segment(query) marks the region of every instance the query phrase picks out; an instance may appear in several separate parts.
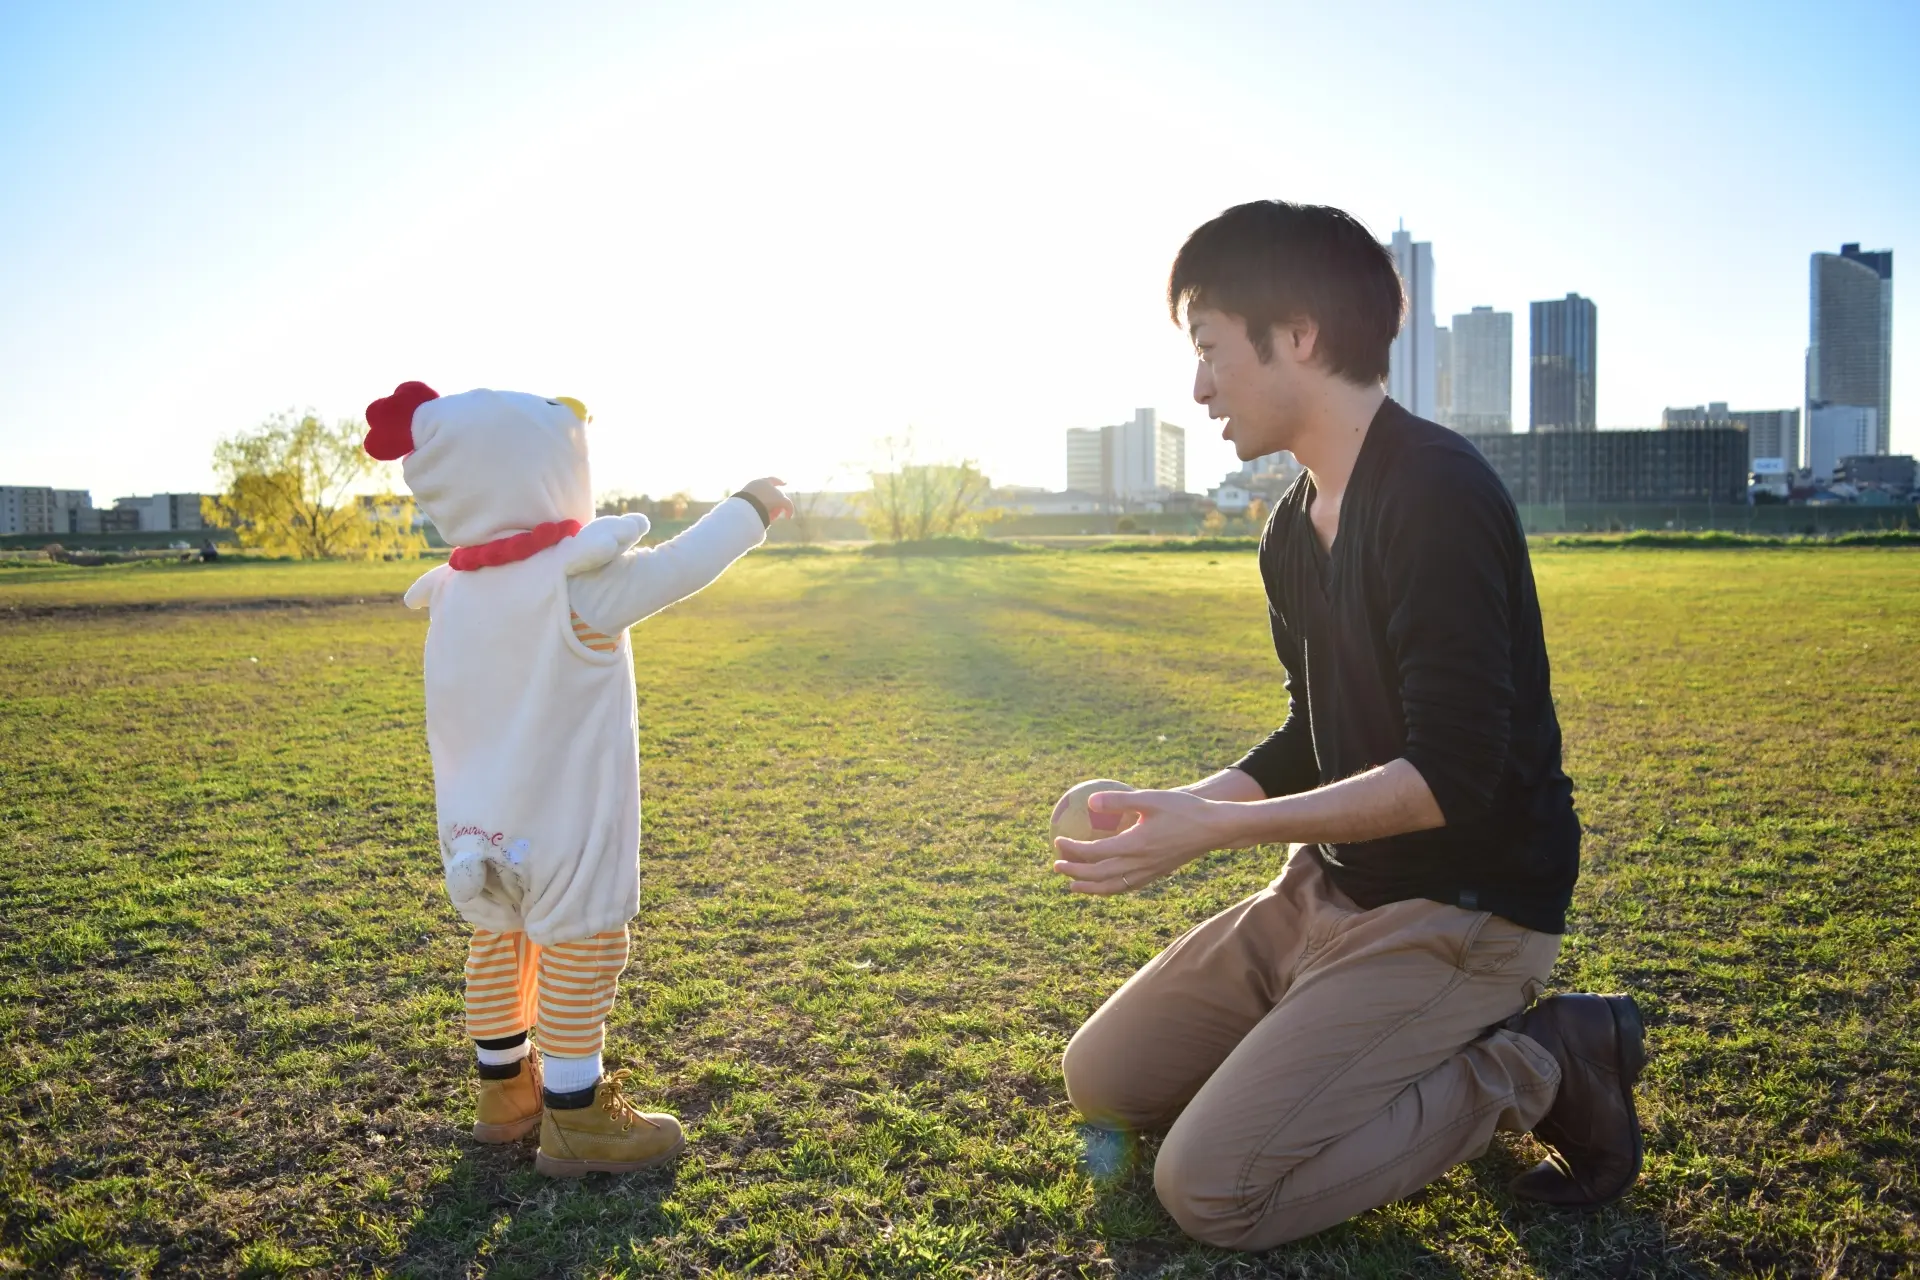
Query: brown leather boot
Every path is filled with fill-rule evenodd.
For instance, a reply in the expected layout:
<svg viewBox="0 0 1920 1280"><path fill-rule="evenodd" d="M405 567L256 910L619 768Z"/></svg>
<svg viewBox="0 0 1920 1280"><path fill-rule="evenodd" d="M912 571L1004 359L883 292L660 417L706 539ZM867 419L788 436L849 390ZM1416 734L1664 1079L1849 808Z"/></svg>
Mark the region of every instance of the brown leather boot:
<svg viewBox="0 0 1920 1280"><path fill-rule="evenodd" d="M624 1173L658 1166L676 1159L686 1144L678 1122L671 1114L642 1112L626 1098L622 1089L629 1072L624 1070L603 1077L591 1091L582 1090L580 1095L547 1095L535 1168L551 1177L579 1177L591 1172Z"/></svg>
<svg viewBox="0 0 1920 1280"><path fill-rule="evenodd" d="M1510 1183L1514 1196L1563 1207L1590 1208L1618 1199L1632 1185L1642 1168L1644 1149L1632 1091L1646 1061L1643 1024L1635 1002L1626 995L1567 994L1550 997L1504 1023L1506 1029L1529 1037L1549 1052L1561 1069L1561 1082L1553 1106L1532 1132L1556 1153Z"/></svg>
<svg viewBox="0 0 1920 1280"><path fill-rule="evenodd" d="M480 1081L473 1136L478 1141L491 1144L503 1144L517 1141L533 1131L541 1122L543 1105L541 1067L535 1054L506 1066L514 1068L511 1074L483 1075ZM505 1072L505 1068L483 1069L483 1071Z"/></svg>

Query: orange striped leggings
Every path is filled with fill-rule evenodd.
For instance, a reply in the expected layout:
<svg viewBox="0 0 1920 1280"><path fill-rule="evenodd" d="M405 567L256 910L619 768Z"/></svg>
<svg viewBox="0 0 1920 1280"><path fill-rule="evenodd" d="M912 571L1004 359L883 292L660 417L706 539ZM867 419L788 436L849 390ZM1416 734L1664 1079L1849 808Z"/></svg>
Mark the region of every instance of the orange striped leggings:
<svg viewBox="0 0 1920 1280"><path fill-rule="evenodd" d="M589 1057L602 1051L605 1025L630 948L625 928L542 948L521 932L499 933L477 928L472 935L466 967L466 1018L469 1037L480 1040L509 1036L534 1029L541 1052L566 1057Z"/></svg>

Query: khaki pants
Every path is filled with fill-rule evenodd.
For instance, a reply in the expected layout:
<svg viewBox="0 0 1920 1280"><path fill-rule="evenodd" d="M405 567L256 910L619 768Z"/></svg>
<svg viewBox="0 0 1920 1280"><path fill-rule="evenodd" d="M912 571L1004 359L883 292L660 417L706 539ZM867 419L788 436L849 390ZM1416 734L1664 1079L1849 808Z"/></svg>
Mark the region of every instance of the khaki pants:
<svg viewBox="0 0 1920 1280"><path fill-rule="evenodd" d="M1189 931L1133 976L1075 1035L1063 1060L1068 1096L1087 1121L1114 1129L1156 1129L1171 1125L1154 1167L1156 1192L1170 1214L1193 1238L1222 1247L1257 1251L1309 1235L1420 1189L1457 1163L1484 1153L1495 1130L1527 1131L1545 1115L1558 1089L1559 1067L1542 1047L1522 1035L1488 1028L1531 1004L1549 975L1561 941L1489 914L1418 899L1362 911L1336 889L1316 860L1297 849L1279 878L1265 889Z"/></svg>

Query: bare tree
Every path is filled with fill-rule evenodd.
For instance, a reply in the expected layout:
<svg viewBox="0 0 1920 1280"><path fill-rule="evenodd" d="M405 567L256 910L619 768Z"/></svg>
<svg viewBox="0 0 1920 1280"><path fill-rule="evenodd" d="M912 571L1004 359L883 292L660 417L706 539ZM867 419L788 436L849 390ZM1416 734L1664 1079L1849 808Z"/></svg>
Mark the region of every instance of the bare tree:
<svg viewBox="0 0 1920 1280"><path fill-rule="evenodd" d="M1003 514L981 504L991 490L991 482L973 461L927 463L917 462L915 443L910 435L885 439L881 444L883 470L871 473L872 486L863 503L865 522L876 540L900 542L974 533Z"/></svg>
<svg viewBox="0 0 1920 1280"><path fill-rule="evenodd" d="M833 486L838 477L837 473L828 477L821 487L811 491L795 492L790 495L794 508L794 514L790 523L796 540L804 544L811 544L820 540L824 520L832 514L822 510L834 495Z"/></svg>

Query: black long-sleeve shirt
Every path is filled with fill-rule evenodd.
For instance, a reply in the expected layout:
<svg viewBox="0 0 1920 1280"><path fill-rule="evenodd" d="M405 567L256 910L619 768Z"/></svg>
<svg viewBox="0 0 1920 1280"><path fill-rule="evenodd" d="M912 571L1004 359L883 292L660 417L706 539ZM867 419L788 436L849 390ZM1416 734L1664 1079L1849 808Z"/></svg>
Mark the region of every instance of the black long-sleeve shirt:
<svg viewBox="0 0 1920 1280"><path fill-rule="evenodd" d="M1464 437L1412 415L1389 398L1370 425L1349 481L1331 554L1323 548L1310 520L1313 484L1305 474L1276 505L1258 555L1275 643L1292 703L1285 723L1238 763L1270 797L1310 790L1405 757L1422 775L1446 820L1444 827L1366 842L1312 847L1337 886L1363 909L1420 897L1497 914L1534 930L1561 934L1577 871L1581 831L1564 771L1540 614L1523 530L1510 497L1493 469Z"/></svg>

